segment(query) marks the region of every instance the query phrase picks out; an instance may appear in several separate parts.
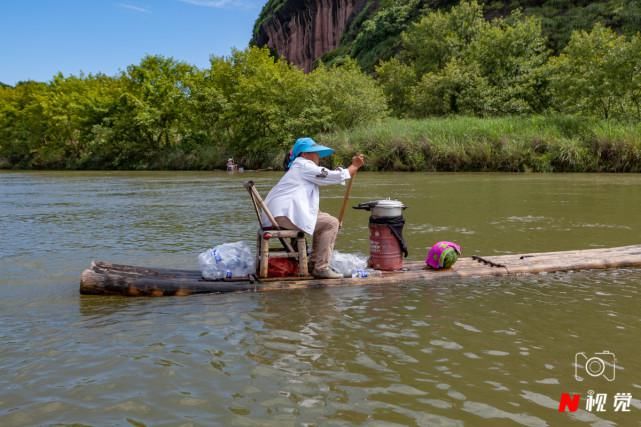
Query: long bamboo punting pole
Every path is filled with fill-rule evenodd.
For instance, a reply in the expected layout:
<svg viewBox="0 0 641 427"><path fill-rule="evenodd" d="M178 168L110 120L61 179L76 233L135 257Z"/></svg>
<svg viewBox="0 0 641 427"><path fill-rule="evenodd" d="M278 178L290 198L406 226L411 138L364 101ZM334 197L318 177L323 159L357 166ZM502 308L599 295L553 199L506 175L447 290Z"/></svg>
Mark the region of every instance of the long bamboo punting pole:
<svg viewBox="0 0 641 427"><path fill-rule="evenodd" d="M422 261L405 262L406 271L392 272L382 272L380 276L364 278L322 279L278 278L251 281L247 278L239 278L227 281L207 281L202 279L199 271L191 270L156 269L96 262L81 274L80 293L87 294L140 296L163 296L246 291L270 291L274 290L379 284L384 285L399 285L411 282L430 282L488 276L503 276L561 271L615 268L641 267L641 245L585 250L483 257L481 262L471 258L462 258L451 269L438 271L426 269Z"/></svg>
<svg viewBox="0 0 641 427"><path fill-rule="evenodd" d="M350 195L353 183L358 171L358 168L351 177L351 178L348 183L346 191L344 196L343 203L340 210L338 219L339 223L339 228L342 228L343 220L346 208Z"/></svg>

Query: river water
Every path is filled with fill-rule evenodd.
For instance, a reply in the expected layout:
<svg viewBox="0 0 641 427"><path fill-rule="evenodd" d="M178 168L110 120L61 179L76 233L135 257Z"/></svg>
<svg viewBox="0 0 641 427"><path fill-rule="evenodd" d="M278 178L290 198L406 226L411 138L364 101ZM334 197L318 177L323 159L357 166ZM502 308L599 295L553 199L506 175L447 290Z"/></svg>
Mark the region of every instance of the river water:
<svg viewBox="0 0 641 427"><path fill-rule="evenodd" d="M131 173L3 172L0 181L0 425L278 425L560 426L564 425L641 426L641 271L635 269L539 275L526 277L273 292L262 294L203 295L159 299L79 296L79 274L94 259L149 266L197 268L197 253L222 242L253 240L256 220L242 183L253 178L263 195L278 180L280 173ZM641 243L641 175L588 175L360 173L354 181L352 203L390 197L406 202L406 235L412 260L424 258L427 247L440 239L460 242L465 256L593 248ZM367 253L367 212L349 210L336 247L342 252ZM574 377L576 353L603 359L604 373L578 382ZM344 186L323 188L320 208L336 215L340 208ZM574 413L557 411L561 393L581 394L580 409ZM589 390L608 396L603 411L585 411ZM616 393L632 393L628 412L614 411ZM577 366L586 366L582 355Z"/></svg>

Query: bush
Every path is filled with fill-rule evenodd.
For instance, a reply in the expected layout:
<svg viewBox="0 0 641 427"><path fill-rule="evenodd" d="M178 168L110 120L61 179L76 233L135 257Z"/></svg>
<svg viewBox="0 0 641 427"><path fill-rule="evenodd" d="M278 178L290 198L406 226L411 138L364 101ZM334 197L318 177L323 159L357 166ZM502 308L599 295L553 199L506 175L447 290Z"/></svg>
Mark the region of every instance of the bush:
<svg viewBox="0 0 641 427"><path fill-rule="evenodd" d="M598 23L590 32L582 31L573 33L569 43L558 56L551 59L547 68L552 92L557 108L561 111L605 118L633 119L637 120L641 119L641 35L636 35L629 40L624 36L620 36Z"/></svg>

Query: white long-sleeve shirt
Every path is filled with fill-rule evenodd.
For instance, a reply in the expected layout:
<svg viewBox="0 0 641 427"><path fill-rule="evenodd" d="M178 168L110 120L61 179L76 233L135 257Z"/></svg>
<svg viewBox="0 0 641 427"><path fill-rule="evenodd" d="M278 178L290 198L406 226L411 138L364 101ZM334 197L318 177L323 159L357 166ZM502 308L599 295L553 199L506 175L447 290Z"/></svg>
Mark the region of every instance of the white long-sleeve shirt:
<svg viewBox="0 0 641 427"><path fill-rule="evenodd" d="M313 234L318 216L320 198L319 193L319 185L342 184L351 177L347 169L339 168L334 171L317 165L312 161L299 156L294 161L288 171L272 189L266 197L265 202L268 208L274 217L285 216L289 218L291 222L306 233ZM263 225L271 225L268 219L263 216Z"/></svg>

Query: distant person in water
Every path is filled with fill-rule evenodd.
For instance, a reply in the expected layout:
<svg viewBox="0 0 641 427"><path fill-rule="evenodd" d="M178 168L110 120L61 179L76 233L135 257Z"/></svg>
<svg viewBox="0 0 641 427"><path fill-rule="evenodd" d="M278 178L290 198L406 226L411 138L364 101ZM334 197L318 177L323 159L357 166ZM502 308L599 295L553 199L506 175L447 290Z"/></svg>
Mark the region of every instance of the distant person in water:
<svg viewBox="0 0 641 427"><path fill-rule="evenodd" d="M237 165L234 162L233 158L229 158L226 165L228 173L229 172L233 172L237 169Z"/></svg>
<svg viewBox="0 0 641 427"><path fill-rule="evenodd" d="M352 158L352 162L346 169L340 168L330 170L319 165L320 159L329 156L334 153L333 149L316 143L312 138L307 137L298 139L285 159L285 167L286 173L267 195L265 202L279 226L286 229L301 230L313 236L311 262L313 266L312 275L317 278L341 278L342 275L332 270L329 265L339 227L338 219L324 212L319 211L319 186L334 184L344 184L346 180L351 178L364 163L363 155L357 155ZM268 221L262 221L268 225Z"/></svg>

